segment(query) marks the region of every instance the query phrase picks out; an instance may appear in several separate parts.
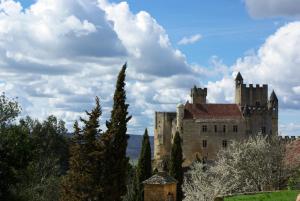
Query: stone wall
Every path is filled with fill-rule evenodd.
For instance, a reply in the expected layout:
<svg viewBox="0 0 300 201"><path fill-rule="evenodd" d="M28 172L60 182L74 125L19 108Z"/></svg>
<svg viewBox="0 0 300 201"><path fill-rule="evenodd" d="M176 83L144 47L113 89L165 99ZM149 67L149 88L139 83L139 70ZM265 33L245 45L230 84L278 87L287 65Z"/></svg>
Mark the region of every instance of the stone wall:
<svg viewBox="0 0 300 201"><path fill-rule="evenodd" d="M173 197L173 201L176 201L176 184L172 184L160 185L156 184L152 185L148 184L144 186L144 201L169 201L168 198L168 196L172 196Z"/></svg>
<svg viewBox="0 0 300 201"><path fill-rule="evenodd" d="M181 133L181 137L183 141L182 145L184 158L185 158L184 166L188 166L192 162L198 157L199 159L214 160L219 150L223 148L225 142L229 146L230 141L235 140L240 140L245 138L244 134L246 125L242 119L219 119L199 120L195 120L191 119L189 120L184 120L183 127L183 132ZM237 132L234 131L234 126L237 126ZM206 127L206 131L203 130L205 126ZM225 133L223 129L225 125ZM215 130L215 125L216 127L217 130Z"/></svg>
<svg viewBox="0 0 300 201"><path fill-rule="evenodd" d="M268 86L266 85L261 86L259 85L254 86L251 84L248 86L245 85L247 84L240 84L236 86L236 104L238 104L242 106L248 105L249 106L258 106L256 105L266 106L268 102Z"/></svg>
<svg viewBox="0 0 300 201"><path fill-rule="evenodd" d="M172 127L173 127L172 123L175 118L176 120L176 113L174 112L155 112L155 118L154 139L154 157L155 161L159 163L162 160L166 157L170 156L171 147L172 135Z"/></svg>

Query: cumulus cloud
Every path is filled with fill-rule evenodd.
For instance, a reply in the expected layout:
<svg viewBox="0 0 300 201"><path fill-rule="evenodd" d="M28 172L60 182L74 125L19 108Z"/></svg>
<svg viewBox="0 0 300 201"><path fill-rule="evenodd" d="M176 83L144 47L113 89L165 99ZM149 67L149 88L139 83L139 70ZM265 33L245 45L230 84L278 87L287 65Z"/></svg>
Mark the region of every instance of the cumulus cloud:
<svg viewBox="0 0 300 201"><path fill-rule="evenodd" d="M185 101L187 89L192 85L200 83L197 77L200 73L193 74L194 70L186 61L185 55L171 45L166 31L149 13L142 11L135 14L131 12L128 4L124 2L116 4L105 1L89 0L63 0L59 1L45 0L38 0L27 8L23 8L21 3L11 0L1 0L0 5L0 91L4 91L10 96L18 96L23 108L23 115L30 115L36 118L44 118L48 115L53 114L67 121L69 128L73 121L93 106L93 100L96 95L100 96L104 114L103 119L109 118L111 106L112 94L118 71L125 61L128 61L127 82L128 101L131 106L129 111L134 117L130 125L129 132L137 134L142 133L146 125L152 129L154 110L174 110L176 103Z"/></svg>
<svg viewBox="0 0 300 201"><path fill-rule="evenodd" d="M116 4L107 2L106 0L99 0L100 8L105 11L107 19L113 22L113 28L122 42L129 52L130 56L128 61L136 68L136 72L140 73L144 73L157 76L167 76L180 73L182 74L191 73L186 60L185 56L178 50L173 48L165 31L150 14L144 11L141 11L136 14L132 13L127 2L123 2Z"/></svg>
<svg viewBox="0 0 300 201"><path fill-rule="evenodd" d="M197 35L193 35L188 37L184 37L179 41L178 42L179 45L184 45L193 44L199 41L202 37L202 35L200 34L195 34Z"/></svg>
<svg viewBox="0 0 300 201"><path fill-rule="evenodd" d="M276 17L280 16L291 17L299 17L300 15L300 1L298 0L245 0L245 3L248 11L251 16L255 18L270 17Z"/></svg>
<svg viewBox="0 0 300 201"><path fill-rule="evenodd" d="M259 49L255 52L237 59L236 63L232 66L228 67L228 71L224 78L219 81L214 82L210 82L206 85L212 89L212 94L211 99L213 102L218 101L228 101L233 100L234 91L228 88L229 86L234 84L233 80L237 72L241 71L246 83L252 83L269 84L270 92L273 88L276 92L280 101L281 108L286 109L300 109L300 86L300 73L299 69L300 63L300 54L299 50L300 40L300 22L293 22L285 25L278 29L273 35L269 36Z"/></svg>
<svg viewBox="0 0 300 201"><path fill-rule="evenodd" d="M129 133L142 134L145 126L152 130L154 111L174 111L177 103L186 101L189 97L189 88L194 85L201 85L209 88L208 98L210 102L233 102L233 80L235 71L241 71L248 81L271 83L271 87L275 89L282 104L286 108L299 108L300 91L299 74L297 70L299 62L299 22L291 23L283 27L267 39L257 53L240 58L233 67L226 67L218 57L211 57L211 68L202 67L196 64L188 64L184 54L177 49L173 47L164 28L148 13L144 11L133 13L126 2L116 3L111 3L104 0L63 0L59 1L45 0L38 0L28 8L23 8L21 4L12 0L2 0L0 4L0 91L4 91L10 96L18 96L23 108L23 115L30 115L37 118L44 118L48 115L53 114L67 121L69 127L75 119L93 106L93 100L96 95L100 97L103 110L103 119L107 119L110 114L112 95L117 74L122 64L128 60L127 83L127 96L130 107L130 112L134 117L129 126ZM220 78L219 81L206 82L208 77Z"/></svg>
<svg viewBox="0 0 300 201"><path fill-rule="evenodd" d="M240 71L244 74L247 81L252 82L269 83L271 88L275 90L278 95L281 104L283 108L300 109L300 96L299 92L300 80L300 73L299 69L300 63L300 54L299 50L300 40L300 22L294 22L286 25L277 30L274 34L267 38L264 44L259 49L257 53L253 55L249 55L239 59L233 67L233 71Z"/></svg>

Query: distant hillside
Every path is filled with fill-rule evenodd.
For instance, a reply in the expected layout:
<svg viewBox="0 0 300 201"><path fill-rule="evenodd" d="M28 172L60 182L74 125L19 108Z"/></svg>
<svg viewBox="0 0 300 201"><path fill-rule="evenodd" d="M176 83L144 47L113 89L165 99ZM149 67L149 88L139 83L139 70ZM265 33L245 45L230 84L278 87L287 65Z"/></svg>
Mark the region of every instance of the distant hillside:
<svg viewBox="0 0 300 201"><path fill-rule="evenodd" d="M143 136L141 135L130 135L130 137L128 141L127 152L127 156L130 157L130 160L134 160L138 159L141 148L141 145ZM154 136L149 136L150 138L151 147L152 155L153 157Z"/></svg>
<svg viewBox="0 0 300 201"><path fill-rule="evenodd" d="M127 152L127 156L131 158L129 159L133 161L138 159L141 148L141 145L143 136L141 135L129 135L130 137L128 141ZM151 145L152 156L153 158L154 144L154 138L153 136L149 136ZM73 137L72 136L72 133L68 133L67 136L69 138Z"/></svg>

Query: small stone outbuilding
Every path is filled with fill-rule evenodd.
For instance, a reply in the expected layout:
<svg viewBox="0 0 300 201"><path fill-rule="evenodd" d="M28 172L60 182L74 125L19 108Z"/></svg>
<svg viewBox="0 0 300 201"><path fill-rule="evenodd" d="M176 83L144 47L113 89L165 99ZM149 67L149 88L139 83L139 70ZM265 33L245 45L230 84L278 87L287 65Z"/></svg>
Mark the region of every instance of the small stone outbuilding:
<svg viewBox="0 0 300 201"><path fill-rule="evenodd" d="M165 172L159 172L143 182L144 186L144 201L176 201L176 193L177 189L176 188L177 184L177 180L170 176Z"/></svg>

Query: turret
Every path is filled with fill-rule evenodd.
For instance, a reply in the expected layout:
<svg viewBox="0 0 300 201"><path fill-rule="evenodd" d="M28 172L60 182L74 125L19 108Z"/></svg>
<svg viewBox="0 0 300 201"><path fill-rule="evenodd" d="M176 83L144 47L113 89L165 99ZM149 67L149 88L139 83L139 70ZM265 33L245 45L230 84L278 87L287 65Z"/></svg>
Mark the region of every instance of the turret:
<svg viewBox="0 0 300 201"><path fill-rule="evenodd" d="M272 107L273 108L278 106L278 99L274 90L273 90L270 97L269 104L269 108Z"/></svg>
<svg viewBox="0 0 300 201"><path fill-rule="evenodd" d="M238 86L242 84L243 84L243 78L240 72L239 71L235 79L236 86Z"/></svg>
<svg viewBox="0 0 300 201"><path fill-rule="evenodd" d="M182 133L183 122L184 112L184 105L182 104L178 104L177 107L177 112L176 117L177 115L177 121L176 130L180 132L178 133Z"/></svg>
<svg viewBox="0 0 300 201"><path fill-rule="evenodd" d="M243 88L242 90L243 84L243 78L240 72L239 71L235 79L235 87L236 85L235 92L235 103L241 106L242 106L242 92Z"/></svg>
<svg viewBox="0 0 300 201"><path fill-rule="evenodd" d="M191 90L191 94L192 104L206 104L207 88L197 88L195 85Z"/></svg>
<svg viewBox="0 0 300 201"><path fill-rule="evenodd" d="M275 92L274 93L274 89L271 94L270 99L268 103L269 112L270 110L272 114L272 133L276 135L278 134L278 99Z"/></svg>

